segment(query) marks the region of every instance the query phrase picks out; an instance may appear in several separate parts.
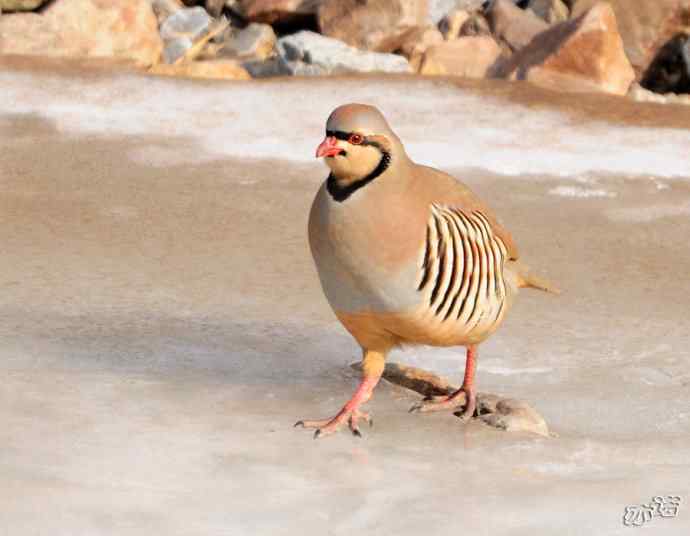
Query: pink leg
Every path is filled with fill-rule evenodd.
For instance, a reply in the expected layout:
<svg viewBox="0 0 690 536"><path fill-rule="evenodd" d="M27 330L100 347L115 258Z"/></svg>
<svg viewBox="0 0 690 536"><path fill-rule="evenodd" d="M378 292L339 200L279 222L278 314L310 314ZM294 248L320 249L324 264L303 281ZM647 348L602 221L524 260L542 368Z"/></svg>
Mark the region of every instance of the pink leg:
<svg viewBox="0 0 690 536"><path fill-rule="evenodd" d="M316 428L314 439L328 435L336 431L346 422L354 436L362 437L358 427L358 422L360 418L372 426L373 422L368 414L358 409L371 398L374 389L380 380L383 370L385 354L365 350L363 362L363 376L360 384L352 397L338 413L334 418L319 420L299 420L294 427Z"/></svg>
<svg viewBox="0 0 690 536"><path fill-rule="evenodd" d="M420 413L454 409L464 405L464 409L461 415L462 420L466 420L472 417L476 409L476 392L474 386L474 381L476 369L476 359L477 349L475 345L471 345L467 347L465 372L462 387L452 394L432 401L422 401L413 405L409 412L420 412Z"/></svg>

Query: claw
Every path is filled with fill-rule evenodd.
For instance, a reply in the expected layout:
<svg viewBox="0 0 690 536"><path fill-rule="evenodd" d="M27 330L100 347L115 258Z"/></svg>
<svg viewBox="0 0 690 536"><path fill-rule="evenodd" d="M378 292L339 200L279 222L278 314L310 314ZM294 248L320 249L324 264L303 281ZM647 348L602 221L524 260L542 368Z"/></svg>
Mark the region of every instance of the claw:
<svg viewBox="0 0 690 536"><path fill-rule="evenodd" d="M294 428L301 427L305 428L304 421L302 420L298 420L293 426Z"/></svg>
<svg viewBox="0 0 690 536"><path fill-rule="evenodd" d="M358 428L354 428L353 430L352 428L352 434L357 437L362 438L362 435Z"/></svg>
<svg viewBox="0 0 690 536"><path fill-rule="evenodd" d="M321 435L321 429L317 429L314 434L313 437L314 440L318 439Z"/></svg>

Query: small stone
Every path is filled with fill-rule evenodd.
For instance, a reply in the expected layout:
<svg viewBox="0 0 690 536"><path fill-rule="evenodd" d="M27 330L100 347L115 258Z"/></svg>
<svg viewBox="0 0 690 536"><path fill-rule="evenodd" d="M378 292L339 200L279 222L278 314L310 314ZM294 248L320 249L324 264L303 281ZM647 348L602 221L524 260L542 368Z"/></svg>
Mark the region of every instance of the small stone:
<svg viewBox="0 0 690 536"><path fill-rule="evenodd" d="M410 65L406 58L398 55L364 51L347 45L339 40L329 38L310 31L301 31L297 33L280 38L277 45L280 69L286 74L295 75L312 75L335 74L353 72L410 72Z"/></svg>
<svg viewBox="0 0 690 536"><path fill-rule="evenodd" d="M432 47L425 53L420 70L420 74L429 75L452 75L470 78L485 78L501 56L501 48L491 36L476 36L474 37L461 37L452 41L447 41Z"/></svg>
<svg viewBox="0 0 690 536"><path fill-rule="evenodd" d="M495 395L478 395L477 402L479 417L482 421L491 426L509 432L528 432L537 434L542 436L549 437L548 427L542 416L538 413L526 402L511 398L501 399Z"/></svg>
<svg viewBox="0 0 690 536"><path fill-rule="evenodd" d="M197 7L180 9L167 18L160 29L160 36L166 41L183 37L189 38L193 42L206 34L213 20L203 8L199 6Z"/></svg>
<svg viewBox="0 0 690 536"><path fill-rule="evenodd" d="M528 7L531 10L538 16L550 24L562 22L568 20L570 13L568 7L564 4L562 0L530 0Z"/></svg>
<svg viewBox="0 0 690 536"><path fill-rule="evenodd" d="M538 34L548 29L548 24L530 11L522 10L509 0L494 0L487 9L486 16L493 35L499 40L507 44L514 52L524 47Z"/></svg>
<svg viewBox="0 0 690 536"><path fill-rule="evenodd" d="M213 61L187 62L174 65L164 64L159 64L152 67L149 72L153 74L168 76L178 76L194 78L234 80L247 80L251 79L250 74L239 63L229 60L217 60Z"/></svg>
<svg viewBox="0 0 690 536"><path fill-rule="evenodd" d="M275 51L276 41L276 36L274 30L270 25L257 23L251 23L249 26L233 34L232 37L225 41L219 53L222 55L227 55L238 58L242 60L264 60L273 55Z"/></svg>

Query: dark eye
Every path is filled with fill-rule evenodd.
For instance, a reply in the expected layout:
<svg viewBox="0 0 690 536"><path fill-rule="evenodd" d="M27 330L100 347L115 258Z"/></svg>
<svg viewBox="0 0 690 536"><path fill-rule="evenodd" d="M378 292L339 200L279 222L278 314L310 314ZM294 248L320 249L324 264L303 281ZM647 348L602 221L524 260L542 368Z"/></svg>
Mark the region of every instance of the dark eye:
<svg viewBox="0 0 690 536"><path fill-rule="evenodd" d="M348 142L354 145L358 145L362 143L363 141L363 136L359 134L351 134L349 137Z"/></svg>

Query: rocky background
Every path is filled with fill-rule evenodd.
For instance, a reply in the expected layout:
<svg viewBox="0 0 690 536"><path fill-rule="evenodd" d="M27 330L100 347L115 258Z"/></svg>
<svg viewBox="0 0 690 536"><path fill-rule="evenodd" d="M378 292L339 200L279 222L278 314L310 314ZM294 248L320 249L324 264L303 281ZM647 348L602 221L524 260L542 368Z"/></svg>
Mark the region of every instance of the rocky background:
<svg viewBox="0 0 690 536"><path fill-rule="evenodd" d="M552 89L567 91L605 92L643 100L686 102L690 87L690 1L684 0L489 0L220 0L0 0L0 54L112 57L129 61L156 74L244 80L271 76L326 75L359 72L418 73L422 75L525 80Z"/></svg>

